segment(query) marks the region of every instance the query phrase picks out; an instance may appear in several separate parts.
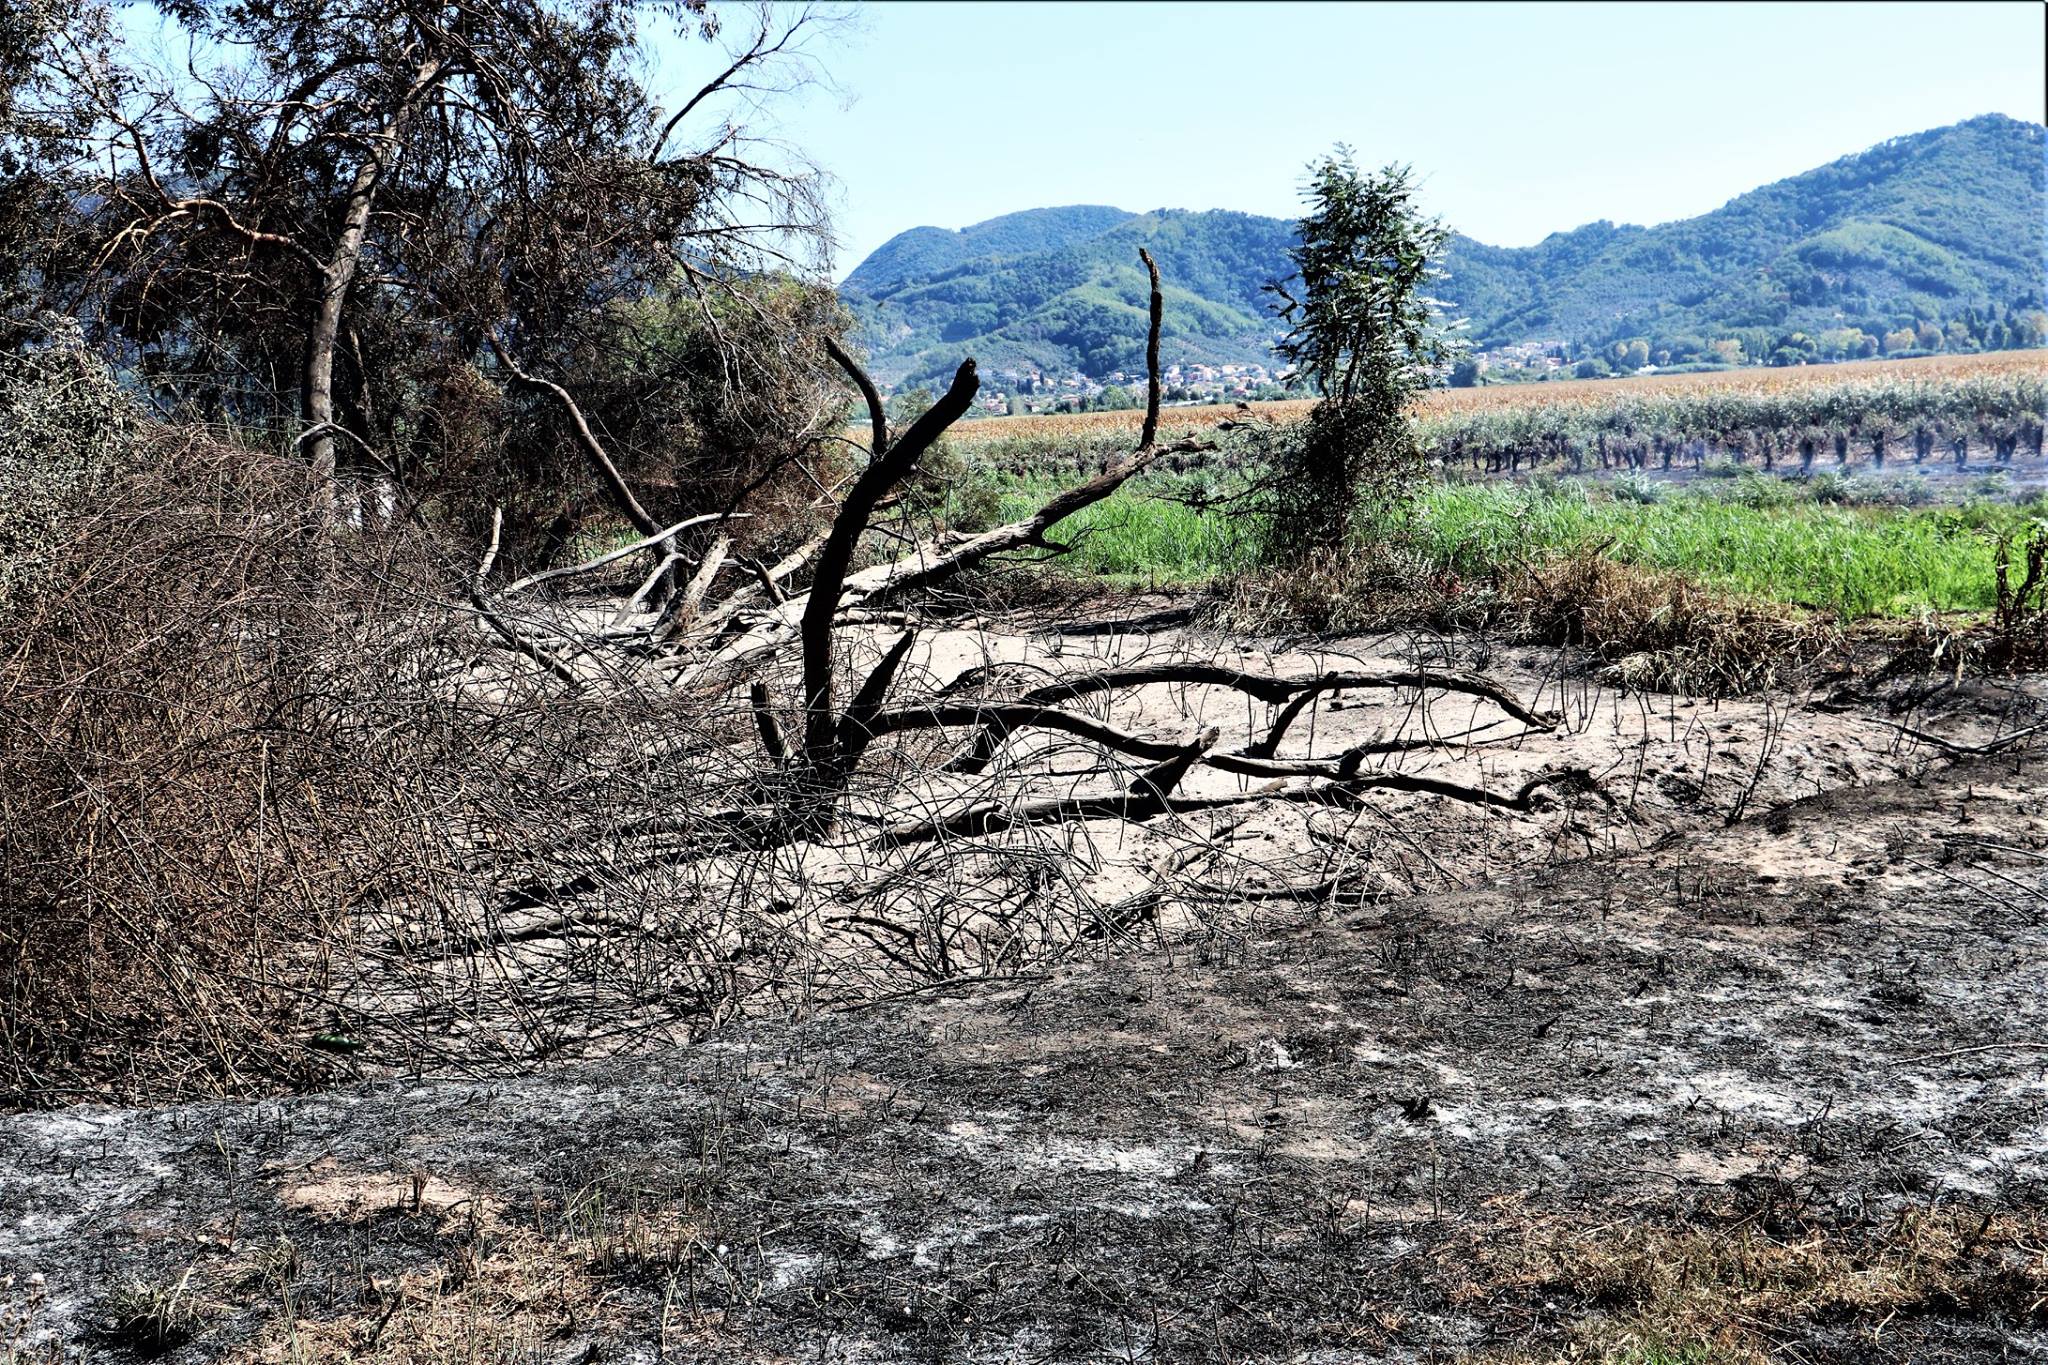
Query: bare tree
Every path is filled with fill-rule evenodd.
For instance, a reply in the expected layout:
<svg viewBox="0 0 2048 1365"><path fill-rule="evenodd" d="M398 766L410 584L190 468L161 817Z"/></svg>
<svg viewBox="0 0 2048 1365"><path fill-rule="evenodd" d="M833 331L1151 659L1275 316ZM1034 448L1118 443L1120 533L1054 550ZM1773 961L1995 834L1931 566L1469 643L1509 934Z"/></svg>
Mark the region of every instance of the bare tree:
<svg viewBox="0 0 2048 1365"><path fill-rule="evenodd" d="M717 690L745 685L772 768L733 808L699 811L683 823L713 847L768 847L817 837L831 828L850 781L876 738L910 731L968 729L976 736L952 765L956 771L976 771L1013 734L1029 729L1063 732L1154 765L1136 785L1111 795L1043 800L1011 812L963 810L891 832L896 843L950 833L984 833L1015 820L1053 815L1131 819L1186 808L1171 793L1182 778L1198 765L1264 779L1312 779L1286 799L1330 803L1354 802L1375 788L1422 791L1478 804L1529 807L1543 783L1504 795L1370 766L1372 756L1416 746L1364 747L1325 760L1285 759L1277 753L1291 726L1313 699L1341 690L1404 687L1463 693L1490 703L1532 731L1554 724L1486 680L1422 669L1386 675L1332 671L1299 678L1260 674L1198 661L1078 676L1010 698L972 695L1001 679L971 675L951 679L932 696L890 704L915 633L901 633L846 697L841 686L841 626L850 618L933 588L1002 554L1019 550L1064 551L1050 533L1061 521L1109 496L1163 456L1207 448L1195 439L1160 444L1159 334L1163 300L1156 263L1141 250L1151 281L1147 408L1137 447L1090 479L1049 499L1028 517L973 535L951 535L869 568L853 570L855 552L884 502L915 472L919 458L970 405L979 382L973 360L963 362L945 394L900 432L891 432L878 387L836 342L828 350L869 406L869 460L838 500L829 531L787 561L704 610L689 630L661 632L684 685ZM1059 704L1165 681L1227 688L1280 708L1265 737L1238 751L1216 751L1217 736L1205 732L1173 743L1135 734ZM774 712L772 692L755 673L793 645L800 657L801 725L793 747ZM775 585L809 565L809 589L785 595ZM1266 797L1255 794L1195 803L1204 810ZM590 435L593 460L605 459L601 443Z"/></svg>

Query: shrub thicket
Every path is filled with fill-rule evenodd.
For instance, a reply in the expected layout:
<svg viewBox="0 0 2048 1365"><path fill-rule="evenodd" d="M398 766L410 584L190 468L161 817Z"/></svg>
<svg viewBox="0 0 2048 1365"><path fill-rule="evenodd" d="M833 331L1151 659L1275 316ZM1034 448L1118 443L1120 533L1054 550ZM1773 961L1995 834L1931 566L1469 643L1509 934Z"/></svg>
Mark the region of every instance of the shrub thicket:
<svg viewBox="0 0 2048 1365"><path fill-rule="evenodd" d="M0 350L0 622L21 609L54 571L54 557L66 523L90 503L96 487L133 446L137 422L109 367L83 347L76 326L60 319L44 323L40 340L30 348Z"/></svg>

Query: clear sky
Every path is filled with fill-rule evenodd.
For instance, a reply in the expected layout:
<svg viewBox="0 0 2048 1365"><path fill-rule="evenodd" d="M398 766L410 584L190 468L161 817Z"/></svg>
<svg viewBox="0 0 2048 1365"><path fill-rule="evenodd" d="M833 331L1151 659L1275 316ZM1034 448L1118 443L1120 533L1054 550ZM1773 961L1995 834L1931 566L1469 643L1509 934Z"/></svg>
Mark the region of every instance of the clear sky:
<svg viewBox="0 0 2048 1365"><path fill-rule="evenodd" d="M921 224L955 228L1022 208L1083 203L1295 214L1303 164L1341 140L1365 163L1412 162L1429 209L1480 241L1520 246L1595 219L1652 224L1709 211L1744 191L1893 137L1988 112L2044 121L2044 7L2038 3L1950 3L1710 4L1398 4L872 3L816 54L838 88L768 105L778 133L833 176L839 275L896 232ZM700 77L708 52L665 42L657 50L657 86Z"/></svg>

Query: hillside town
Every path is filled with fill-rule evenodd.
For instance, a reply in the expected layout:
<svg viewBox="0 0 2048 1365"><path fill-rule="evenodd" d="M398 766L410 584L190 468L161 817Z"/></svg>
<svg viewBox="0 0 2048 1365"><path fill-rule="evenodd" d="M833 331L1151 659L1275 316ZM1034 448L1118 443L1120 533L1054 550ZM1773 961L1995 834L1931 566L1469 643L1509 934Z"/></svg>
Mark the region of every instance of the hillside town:
<svg viewBox="0 0 2048 1365"><path fill-rule="evenodd" d="M1145 381L1143 372L1116 370L1097 379L1075 371L1062 375L1041 370L1012 368L993 371L994 384L977 399L976 408L991 415L1019 415L1099 410L1142 406ZM1280 373L1260 363L1186 364L1173 363L1162 368L1162 401L1177 406L1280 397L1285 383Z"/></svg>

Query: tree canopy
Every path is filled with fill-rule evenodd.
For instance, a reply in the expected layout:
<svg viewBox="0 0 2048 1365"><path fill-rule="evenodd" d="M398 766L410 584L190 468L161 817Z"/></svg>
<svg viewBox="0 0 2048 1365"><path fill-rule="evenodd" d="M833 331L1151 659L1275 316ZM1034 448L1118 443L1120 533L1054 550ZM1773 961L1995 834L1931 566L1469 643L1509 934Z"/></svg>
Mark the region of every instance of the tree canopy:
<svg viewBox="0 0 2048 1365"><path fill-rule="evenodd" d="M464 414L505 427L505 403L545 403L545 390L504 390L519 372L623 388L603 372L620 332L659 318L704 340L639 348L689 366L663 378L726 388L759 377L739 340L763 341L734 311L823 326L832 310L778 305L767 277L818 282L829 237L817 173L750 135L739 104L815 78L810 43L835 20L812 8L757 7L734 14L691 0L644 6L613 0L164 0L171 44L185 49L180 70L161 70L112 43L90 45L47 23L37 40L45 85L73 117L43 142L69 140L67 201L80 208L56 224L44 291L56 291L163 401L295 444L330 483L353 472L431 480L450 451L479 436L450 430ZM703 82L674 109L661 108L640 74L644 37L651 23L671 23L703 53Z"/></svg>

